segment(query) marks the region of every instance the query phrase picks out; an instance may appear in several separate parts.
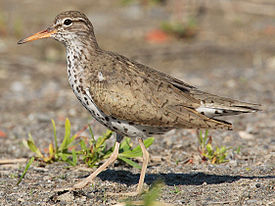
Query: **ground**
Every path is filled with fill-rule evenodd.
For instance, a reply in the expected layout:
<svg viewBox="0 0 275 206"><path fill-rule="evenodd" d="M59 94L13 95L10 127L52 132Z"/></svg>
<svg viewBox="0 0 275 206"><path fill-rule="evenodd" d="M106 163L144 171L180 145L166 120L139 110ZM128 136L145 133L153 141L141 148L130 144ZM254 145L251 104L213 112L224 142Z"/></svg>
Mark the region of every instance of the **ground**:
<svg viewBox="0 0 275 206"><path fill-rule="evenodd" d="M152 31L158 28L161 22L177 18L178 13L185 13L189 9L181 8L175 9L175 1L170 1L165 5L148 6L137 4L122 6L120 1L86 1L82 0L77 3L73 1L49 1L13 1L1 0L0 17L0 123L1 161L8 160L8 164L0 164L0 205L113 205L125 198L119 196L109 197L108 192L120 193L135 190L140 171L118 162L99 175L93 185L79 191L58 193L54 189L71 185L89 174L84 165L75 167L59 162L50 165L36 163L32 165L21 184L17 186L18 177L23 171L26 162L11 165L11 161L34 156L21 142L31 133L39 148L47 148L53 137L51 118L56 121L59 136L62 136L65 117L70 119L74 133L89 123L97 137L105 131L104 127L95 122L74 96L67 81L65 51L61 44L52 40L38 41L19 46L15 44L19 39L45 28L59 12L71 9L80 10L86 13L93 23L99 44L105 49L112 50L181 79L205 91L249 102L260 103L265 108L262 112L226 118L234 124L234 131L210 130L214 145L231 147L227 158L228 162L221 164L213 164L201 160L198 150L198 143L195 130L176 130L155 138L155 142L149 149L151 156L144 187L149 188L155 180L160 179L165 183L159 201L179 205L275 205L275 95L275 27L274 16L267 14L258 15L240 10L233 10L218 4L212 9L208 4L197 19L198 33L193 39L177 39L172 37L162 42L153 42L145 37ZM241 151L237 154L234 150L239 147ZM270 8L275 7L272 2Z"/></svg>

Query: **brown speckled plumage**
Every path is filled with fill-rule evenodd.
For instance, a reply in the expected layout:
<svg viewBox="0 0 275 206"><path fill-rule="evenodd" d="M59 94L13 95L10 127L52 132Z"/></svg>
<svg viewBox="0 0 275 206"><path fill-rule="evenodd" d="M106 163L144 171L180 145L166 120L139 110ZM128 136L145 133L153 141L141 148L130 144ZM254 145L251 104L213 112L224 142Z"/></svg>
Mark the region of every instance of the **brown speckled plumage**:
<svg viewBox="0 0 275 206"><path fill-rule="evenodd" d="M76 96L87 110L101 123L117 133L117 141L114 152L108 161L86 179L80 183L75 185L74 188L79 188L83 187L93 180L99 172L103 170L117 158L119 144L123 136L138 137L144 156L144 162L139 183L137 193L141 192L149 155L145 148L141 138L156 134L162 134L174 128L197 128L232 129L232 125L228 122L216 119L216 117L246 113L258 111L258 105L221 97L204 92L175 78L129 59L121 55L111 52L102 50L98 45L95 37L92 24L86 16L80 12L76 11L68 11L60 14L56 17L53 25L46 30L33 35L18 42L22 43L40 38L51 37L63 43L66 47L67 59L67 70L69 82Z"/></svg>

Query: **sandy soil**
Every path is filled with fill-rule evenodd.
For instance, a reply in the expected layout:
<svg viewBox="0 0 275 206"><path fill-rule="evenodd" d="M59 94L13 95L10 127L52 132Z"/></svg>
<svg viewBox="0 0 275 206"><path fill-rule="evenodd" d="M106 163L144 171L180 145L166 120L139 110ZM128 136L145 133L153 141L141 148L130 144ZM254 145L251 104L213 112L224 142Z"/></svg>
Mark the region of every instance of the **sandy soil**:
<svg viewBox="0 0 275 206"><path fill-rule="evenodd" d="M117 52L175 76L206 91L264 105L264 112L227 118L234 123L235 131L210 131L214 144L235 148L242 147L239 154L230 151L227 163L216 165L201 161L197 150L198 144L194 130L177 130L156 138L155 143L149 149L151 159L145 181L147 189L156 179L162 179L164 183L163 191L160 197L160 201L177 205L275 205L275 199L275 105L275 22L273 17L207 9L198 20L199 34L192 40L180 40L172 38L168 41L161 43L150 43L145 39L147 33L159 27L161 22L176 16L171 8L174 2L162 6L146 7L136 4L124 7L117 1L86 1L82 0L77 3L73 1L57 1L14 1L0 0L0 121L0 158L9 160L29 157L34 155L23 146L22 142L30 132L40 148L46 148L52 140L51 118L56 121L59 136L62 136L65 118L70 117L73 133L79 130L85 125L91 122L94 132L98 137L106 129L94 121L77 100L68 86L63 46L52 40L39 41L21 46L15 45L18 39L45 28L59 12L70 9L80 10L86 13L93 22L99 43L103 48ZM139 171L119 162L100 174L92 186L79 191L58 193L54 189L71 185L90 173L78 167L70 167L63 162L47 165L36 163L32 165L22 183L16 187L17 179L24 169L25 163L0 165L0 205L113 205L125 198L120 196L110 197L107 192L123 192L135 190L139 175ZM190 158L193 163L186 163Z"/></svg>

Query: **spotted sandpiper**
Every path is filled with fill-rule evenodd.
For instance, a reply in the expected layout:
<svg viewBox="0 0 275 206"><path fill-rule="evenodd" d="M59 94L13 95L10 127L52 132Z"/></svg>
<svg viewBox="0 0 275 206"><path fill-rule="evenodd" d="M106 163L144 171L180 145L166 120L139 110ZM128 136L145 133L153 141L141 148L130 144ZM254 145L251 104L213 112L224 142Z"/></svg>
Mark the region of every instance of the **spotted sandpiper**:
<svg viewBox="0 0 275 206"><path fill-rule="evenodd" d="M259 105L239 101L222 97L201 91L195 87L175 78L132 60L119 54L104 50L99 47L94 34L94 30L92 24L84 14L78 11L67 11L59 14L55 19L53 24L46 29L21 40L17 43L20 44L39 39L51 37L65 45L67 58L67 70L69 83L74 93L83 106L88 110L95 119L116 133L116 142L114 150L109 159L88 177L73 186L74 189L83 187L92 182L94 178L116 160L118 155L120 142L124 136L133 137L137 137L143 153L143 163L139 181L136 193L138 194L142 192L145 174L149 159L149 155L143 142L143 138L157 134L162 134L172 129L177 128L232 129L232 123L217 119L215 117L254 112L259 111Z"/></svg>

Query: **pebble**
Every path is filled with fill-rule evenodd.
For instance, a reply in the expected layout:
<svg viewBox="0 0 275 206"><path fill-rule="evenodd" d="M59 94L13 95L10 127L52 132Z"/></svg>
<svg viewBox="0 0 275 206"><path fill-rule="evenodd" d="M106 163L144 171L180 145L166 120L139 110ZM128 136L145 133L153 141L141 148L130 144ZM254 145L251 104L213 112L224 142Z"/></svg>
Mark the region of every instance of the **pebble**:
<svg viewBox="0 0 275 206"><path fill-rule="evenodd" d="M74 199L74 197L72 193L68 192L66 193L65 193L61 195L60 194L57 198L57 200L67 202L65 203L72 202Z"/></svg>
<svg viewBox="0 0 275 206"><path fill-rule="evenodd" d="M267 68L271 70L275 70L275 56L272 57L268 59L267 58L266 64Z"/></svg>
<svg viewBox="0 0 275 206"><path fill-rule="evenodd" d="M21 82L17 81L16 81L12 83L10 88L12 92L20 92L24 90L24 86Z"/></svg>
<svg viewBox="0 0 275 206"><path fill-rule="evenodd" d="M245 131L239 131L239 136L243 139L249 140L250 139L254 139L254 135L251 134Z"/></svg>

